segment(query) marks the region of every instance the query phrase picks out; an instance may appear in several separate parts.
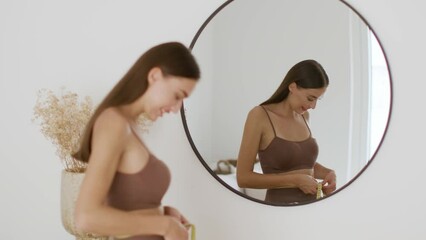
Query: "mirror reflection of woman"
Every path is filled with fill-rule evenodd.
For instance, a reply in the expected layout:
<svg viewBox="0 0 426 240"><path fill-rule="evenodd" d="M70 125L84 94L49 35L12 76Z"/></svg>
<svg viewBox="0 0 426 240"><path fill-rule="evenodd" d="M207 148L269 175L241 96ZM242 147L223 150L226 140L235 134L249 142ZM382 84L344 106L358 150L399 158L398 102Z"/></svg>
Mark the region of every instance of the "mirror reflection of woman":
<svg viewBox="0 0 426 240"><path fill-rule="evenodd" d="M182 101L191 94L200 76L199 68L188 48L178 42L171 42L158 45L150 49L142 55L99 105L88 124L79 150L74 154L75 158L88 163L88 165L76 204L75 215L75 225L81 231L103 236L114 236L121 239L144 240L184 240L188 239L187 219L176 209L170 206L162 206L162 199L170 184L170 173L168 167L151 153L140 137L137 130L137 120L140 114L144 113L150 120L154 121L166 113L179 111L182 105Z"/></svg>
<svg viewBox="0 0 426 240"><path fill-rule="evenodd" d="M306 60L298 63L290 69L279 87L273 95L259 106L254 107L248 114L245 125L237 163L237 181L240 188L267 189L265 202L275 204L293 204L314 201L317 197L317 191L320 186L325 196L336 190L336 176L334 171L316 162L319 149L316 141L309 127L309 109L315 109L317 102L324 94L329 84L328 76L322 66L314 60ZM258 157L263 173L254 172L254 166Z"/></svg>

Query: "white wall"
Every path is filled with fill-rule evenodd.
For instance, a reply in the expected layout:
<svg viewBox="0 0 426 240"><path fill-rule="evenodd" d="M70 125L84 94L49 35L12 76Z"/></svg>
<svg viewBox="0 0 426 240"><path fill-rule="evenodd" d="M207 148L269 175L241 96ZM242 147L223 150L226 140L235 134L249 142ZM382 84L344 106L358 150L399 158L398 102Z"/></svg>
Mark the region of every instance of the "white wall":
<svg viewBox="0 0 426 240"><path fill-rule="evenodd" d="M41 135L37 126L30 122L36 91L41 88L58 89L62 86L100 99L141 53L153 44L170 40L179 40L189 45L200 25L223 1L199 1L193 0L169 1L48 1L2 0L0 4L0 107L1 111L0 138L0 155L3 165L0 169L0 237L10 239L73 239L61 227L59 209L59 184L61 167L54 153L54 149ZM426 230L423 226L426 219L426 195L423 191L424 170L426 166L423 147L425 133L422 95L426 86L423 75L426 35L423 24L426 20L423 10L426 6L422 1L368 0L350 0L351 4L366 18L378 35L388 56L393 80L394 98L390 128L381 149L367 170L350 186L332 197L313 204L294 207L273 207L252 202L238 196L226 189L208 174L194 154L186 138L179 115L165 117L153 126L146 140L153 152L166 161L173 173L173 181L164 203L177 206L197 225L198 239L333 239L425 239Z"/></svg>

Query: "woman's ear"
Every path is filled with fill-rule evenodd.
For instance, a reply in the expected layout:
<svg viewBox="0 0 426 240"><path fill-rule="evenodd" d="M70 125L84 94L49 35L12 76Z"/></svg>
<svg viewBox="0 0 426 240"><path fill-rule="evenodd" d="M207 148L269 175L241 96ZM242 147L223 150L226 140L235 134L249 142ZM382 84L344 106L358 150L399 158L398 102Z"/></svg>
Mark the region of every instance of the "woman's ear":
<svg viewBox="0 0 426 240"><path fill-rule="evenodd" d="M160 79L162 79L163 76L162 71L159 67L153 67L148 73L148 83L151 84L156 81Z"/></svg>
<svg viewBox="0 0 426 240"><path fill-rule="evenodd" d="M293 83L290 83L288 87L290 93L291 92L292 92L297 89L297 84L295 82L291 82Z"/></svg>

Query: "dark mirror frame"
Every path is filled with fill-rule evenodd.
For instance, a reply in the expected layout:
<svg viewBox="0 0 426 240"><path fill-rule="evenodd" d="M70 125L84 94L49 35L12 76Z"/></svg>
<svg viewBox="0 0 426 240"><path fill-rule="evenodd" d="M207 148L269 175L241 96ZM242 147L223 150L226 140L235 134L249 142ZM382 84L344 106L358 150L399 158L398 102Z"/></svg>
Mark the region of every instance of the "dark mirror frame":
<svg viewBox="0 0 426 240"><path fill-rule="evenodd" d="M196 155L202 164L211 175L225 187L231 191L242 197L250 200L256 202L267 205L274 206L299 206L316 202L321 201L334 195L341 191L347 187L359 177L367 168L371 163L375 157L380 148L387 133L390 123L392 113L393 99L393 92L392 77L389 64L388 59L379 38L378 39L377 35L370 25L363 16L350 5L342 0L337 0L340 2L350 8L353 12L357 14L364 23L368 26L370 30L376 37L384 56L387 66L389 76L390 96L390 101L389 112L386 125L381 139L375 151L371 158L363 168L349 181L346 184L339 188L331 194L322 198L312 201L295 204L280 204L267 202L247 195L237 190L230 186L226 183L219 177L213 171L203 158L196 147L191 136L189 128L186 121L185 112L185 107L184 102L180 111L182 120L186 135L193 150ZM189 47L191 51L192 51L198 39L202 32L211 20L224 8L235 0L228 0L217 8L206 20L199 29L193 39Z"/></svg>

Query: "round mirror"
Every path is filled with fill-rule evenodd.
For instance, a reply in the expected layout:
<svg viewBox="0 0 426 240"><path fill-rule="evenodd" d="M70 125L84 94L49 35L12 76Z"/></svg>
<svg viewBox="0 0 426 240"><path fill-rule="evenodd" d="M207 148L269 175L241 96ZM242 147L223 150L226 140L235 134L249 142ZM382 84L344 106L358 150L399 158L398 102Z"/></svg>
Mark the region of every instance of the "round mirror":
<svg viewBox="0 0 426 240"><path fill-rule="evenodd" d="M275 91L291 67L302 60L313 59L320 63L328 74L330 83L325 94L317 104L315 109L309 111L309 125L312 135L316 139L319 150L317 162L335 171L337 178L337 189L329 197L345 188L365 170L377 152L385 135L390 117L392 92L391 79L386 57L377 36L366 21L350 6L344 2L332 0L269 0L265 1L251 0L225 2L204 23L194 38L190 46L199 63L202 73L202 78L192 96L184 102L181 112L184 127L191 145L199 159L210 173L227 188L244 197L260 203L287 206L286 204L264 202L266 189L240 188L236 180L236 164L242 137L244 125L249 111L269 98ZM261 165L255 164L254 171L262 173Z"/></svg>

